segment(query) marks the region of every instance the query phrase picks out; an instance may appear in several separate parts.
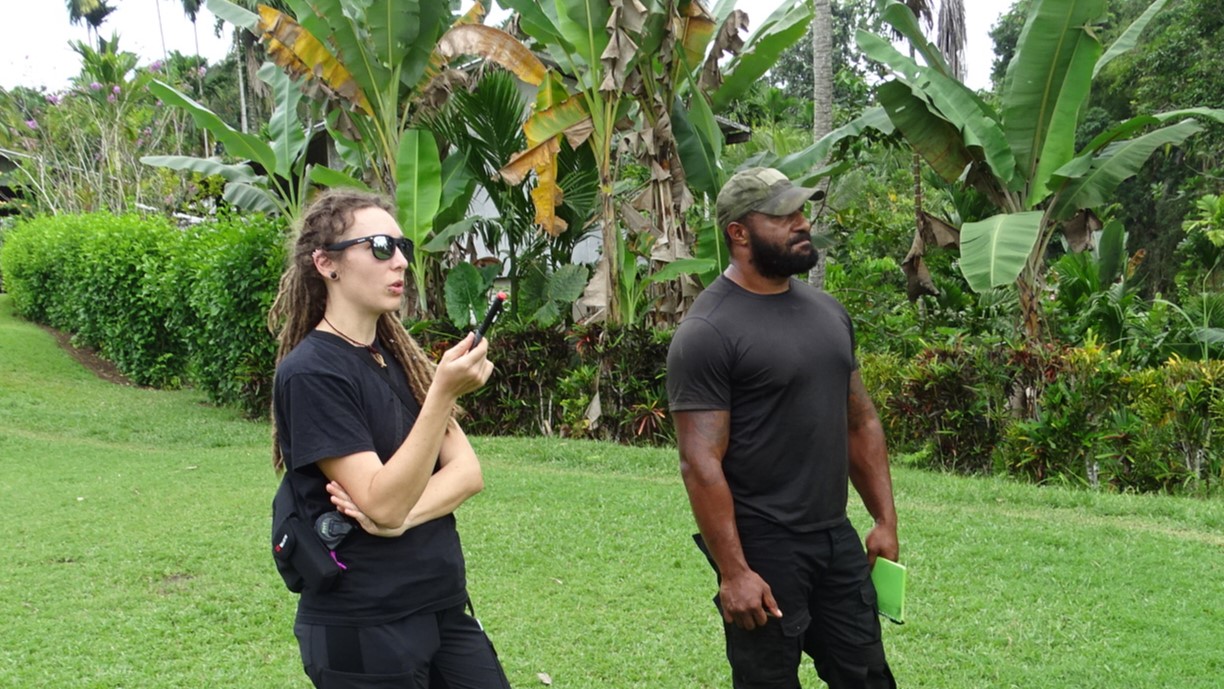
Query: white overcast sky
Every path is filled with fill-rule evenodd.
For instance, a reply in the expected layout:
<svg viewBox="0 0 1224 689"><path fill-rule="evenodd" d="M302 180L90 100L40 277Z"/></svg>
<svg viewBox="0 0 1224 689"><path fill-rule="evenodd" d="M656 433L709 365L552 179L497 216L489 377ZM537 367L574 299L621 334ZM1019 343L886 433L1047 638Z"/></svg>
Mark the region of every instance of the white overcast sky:
<svg viewBox="0 0 1224 689"><path fill-rule="evenodd" d="M8 18L0 24L0 86L7 89L17 86L44 87L49 91L64 90L80 69L80 57L68 46L69 40L89 41L84 26L69 24L65 0L0 0L0 14ZM119 34L119 49L136 53L144 66L176 50L184 54L200 54L213 63L223 58L230 47L229 26L220 38L214 35L214 16L203 8L194 27L183 13L181 0L110 0L116 9L102 25L102 35L109 38L113 32ZM987 32L1015 0L971 0L966 3L968 84L975 88L988 88L994 47ZM748 12L753 30L782 0L739 0L736 6Z"/></svg>

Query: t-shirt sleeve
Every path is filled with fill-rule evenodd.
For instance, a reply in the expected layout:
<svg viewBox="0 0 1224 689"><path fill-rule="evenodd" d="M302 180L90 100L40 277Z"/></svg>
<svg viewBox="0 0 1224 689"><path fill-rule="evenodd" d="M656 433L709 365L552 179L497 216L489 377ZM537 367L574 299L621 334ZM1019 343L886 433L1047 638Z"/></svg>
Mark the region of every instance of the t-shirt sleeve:
<svg viewBox="0 0 1224 689"><path fill-rule="evenodd" d="M859 370L859 363L857 357L857 344L855 330L852 318L844 307L839 304L840 309L848 330L850 339L851 372Z"/></svg>
<svg viewBox="0 0 1224 689"><path fill-rule="evenodd" d="M340 457L359 452L375 450L373 439L354 385L341 377L314 373L299 373L286 380L285 394L287 402L287 428L292 449L292 469L299 470L322 459Z"/></svg>
<svg viewBox="0 0 1224 689"><path fill-rule="evenodd" d="M671 411L729 410L731 406L730 391L731 358L721 333L705 319L691 317L680 324L670 344L667 363L667 389Z"/></svg>

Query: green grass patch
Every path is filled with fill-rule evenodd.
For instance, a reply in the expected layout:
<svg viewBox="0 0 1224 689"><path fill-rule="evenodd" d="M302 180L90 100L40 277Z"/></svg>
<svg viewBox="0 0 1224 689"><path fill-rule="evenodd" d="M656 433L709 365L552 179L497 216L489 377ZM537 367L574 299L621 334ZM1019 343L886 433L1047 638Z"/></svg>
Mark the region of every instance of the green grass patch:
<svg viewBox="0 0 1224 689"><path fill-rule="evenodd" d="M180 687L307 688L291 629L296 598L280 585L267 550L269 511L275 480L270 468L268 426L207 405L193 390L168 392L109 384L83 370L38 327L14 319L8 297L0 295L0 502L5 508L5 556L0 566L0 687ZM885 625L886 644L900 685L946 689L993 687L1219 687L1224 664L1224 501L1160 496L1108 495L941 475L898 466L894 471L904 560L911 570L906 626ZM694 528L672 451L553 439L474 438L486 470L487 490L459 510L475 608L492 636L514 687L542 686L537 673L548 673L554 687L729 687L713 605L714 578L689 537ZM804 686L821 686L810 667L803 668ZM860 528L868 522L857 502L851 514Z"/></svg>

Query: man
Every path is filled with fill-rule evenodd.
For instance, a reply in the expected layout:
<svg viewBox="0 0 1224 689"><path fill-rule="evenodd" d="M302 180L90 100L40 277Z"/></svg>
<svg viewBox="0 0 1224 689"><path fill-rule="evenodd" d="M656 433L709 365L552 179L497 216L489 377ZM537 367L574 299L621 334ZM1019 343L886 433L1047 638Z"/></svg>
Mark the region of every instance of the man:
<svg viewBox="0 0 1224 689"><path fill-rule="evenodd" d="M897 521L882 427L858 373L852 324L844 308L832 297L790 276L807 273L817 260L803 206L819 191L796 186L775 169L753 168L736 173L724 186L717 199L717 220L729 246L730 266L697 299L677 330L669 351L667 388L677 431L682 475L700 534L694 537L716 571L720 590L715 600L725 623L726 647L735 689L797 689L801 652L806 652L830 689L896 686L884 655L870 572L876 557L898 558ZM875 521L864 547L846 516L849 479Z"/></svg>

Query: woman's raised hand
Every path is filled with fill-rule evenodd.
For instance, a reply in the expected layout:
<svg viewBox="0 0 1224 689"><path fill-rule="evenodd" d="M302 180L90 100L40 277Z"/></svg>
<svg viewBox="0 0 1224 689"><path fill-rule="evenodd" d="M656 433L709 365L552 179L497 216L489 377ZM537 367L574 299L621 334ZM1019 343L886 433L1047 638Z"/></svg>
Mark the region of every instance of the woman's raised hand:
<svg viewBox="0 0 1224 689"><path fill-rule="evenodd" d="M437 366L432 387L456 399L481 387L492 374L494 367L493 363L487 359L488 340L484 338L474 347L472 346L473 334L469 333L462 341L444 353Z"/></svg>

